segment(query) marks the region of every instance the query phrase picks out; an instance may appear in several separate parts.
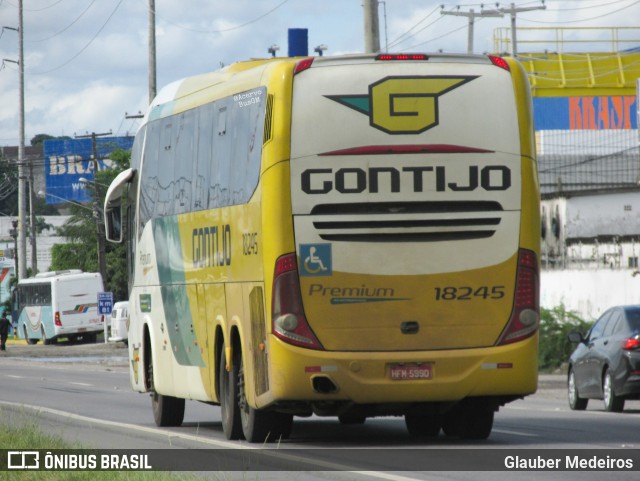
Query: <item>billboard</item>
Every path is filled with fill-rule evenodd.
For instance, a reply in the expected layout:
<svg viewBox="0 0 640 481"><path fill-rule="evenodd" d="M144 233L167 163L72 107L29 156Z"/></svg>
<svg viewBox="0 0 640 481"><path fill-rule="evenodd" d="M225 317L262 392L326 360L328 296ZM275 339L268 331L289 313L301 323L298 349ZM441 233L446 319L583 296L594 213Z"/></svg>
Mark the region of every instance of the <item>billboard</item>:
<svg viewBox="0 0 640 481"><path fill-rule="evenodd" d="M636 113L638 107L636 96L574 96L570 97L533 97L535 130L617 130L638 129L638 121Z"/></svg>
<svg viewBox="0 0 640 481"><path fill-rule="evenodd" d="M133 143L134 137L96 137L96 155L98 161L94 161L92 138L66 139L52 139L44 141L44 157L46 196L46 204L58 204L67 201L84 203L93 199L91 190L87 188L87 181L93 181L96 167L100 170L112 168L112 162L108 157L115 149L130 150Z"/></svg>

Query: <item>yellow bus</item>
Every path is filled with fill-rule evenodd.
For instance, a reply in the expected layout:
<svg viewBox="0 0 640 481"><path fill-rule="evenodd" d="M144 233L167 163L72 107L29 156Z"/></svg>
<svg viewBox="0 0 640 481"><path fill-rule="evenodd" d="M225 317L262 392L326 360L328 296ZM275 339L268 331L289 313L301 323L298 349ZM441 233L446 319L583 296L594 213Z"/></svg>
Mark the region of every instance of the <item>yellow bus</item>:
<svg viewBox="0 0 640 481"><path fill-rule="evenodd" d="M151 393L155 421L159 426L181 425L186 399L220 405L225 437L261 443L289 437L294 416L337 416L342 423L361 423L374 416L404 416L409 434L421 437L444 435L480 439L488 438L499 407L536 391L539 312L539 199L529 86L523 69L514 59L486 56L382 54L333 57L280 58L237 63L219 71L182 80L165 87L154 100L136 136L130 168L113 180L104 202L108 240L127 243L130 269L130 311L129 348L132 389Z"/></svg>

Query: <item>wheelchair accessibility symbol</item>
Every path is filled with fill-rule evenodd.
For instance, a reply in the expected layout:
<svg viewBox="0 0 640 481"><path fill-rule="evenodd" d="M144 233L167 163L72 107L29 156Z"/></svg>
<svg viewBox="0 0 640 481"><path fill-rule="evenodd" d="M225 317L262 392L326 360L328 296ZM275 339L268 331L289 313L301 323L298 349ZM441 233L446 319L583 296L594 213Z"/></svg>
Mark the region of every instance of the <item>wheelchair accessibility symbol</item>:
<svg viewBox="0 0 640 481"><path fill-rule="evenodd" d="M332 275L332 265L331 244L301 244L299 247L300 258L301 262L300 271L300 276L328 276Z"/></svg>

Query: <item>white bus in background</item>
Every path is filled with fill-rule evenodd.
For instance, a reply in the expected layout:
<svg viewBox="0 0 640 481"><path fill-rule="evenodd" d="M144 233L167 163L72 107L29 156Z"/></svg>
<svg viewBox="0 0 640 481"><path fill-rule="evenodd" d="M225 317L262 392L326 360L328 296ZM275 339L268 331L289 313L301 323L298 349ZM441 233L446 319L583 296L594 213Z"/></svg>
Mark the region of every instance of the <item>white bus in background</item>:
<svg viewBox="0 0 640 481"><path fill-rule="evenodd" d="M30 345L42 340L44 344L55 342L60 338L66 338L70 341L82 340L86 342L95 342L98 334L104 330L104 318L98 313L97 302L98 293L104 291L103 282L100 273L83 273L80 269L41 273L32 278L20 280L12 296L13 319L17 319L18 337L25 339Z"/></svg>
<svg viewBox="0 0 640 481"><path fill-rule="evenodd" d="M108 342L123 342L127 343L128 339L129 316L128 305L129 305L128 301L121 301L114 304L110 319L110 335L108 338Z"/></svg>

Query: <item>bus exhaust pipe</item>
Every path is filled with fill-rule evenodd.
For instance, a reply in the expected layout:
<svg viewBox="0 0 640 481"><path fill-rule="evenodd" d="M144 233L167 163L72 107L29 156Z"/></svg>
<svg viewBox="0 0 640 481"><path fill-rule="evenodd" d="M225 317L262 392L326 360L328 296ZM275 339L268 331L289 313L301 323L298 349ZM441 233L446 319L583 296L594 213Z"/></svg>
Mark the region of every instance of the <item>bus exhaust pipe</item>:
<svg viewBox="0 0 640 481"><path fill-rule="evenodd" d="M316 376L312 378L312 385L315 392L323 394L329 394L334 393L338 391L338 387L329 377L325 376Z"/></svg>

